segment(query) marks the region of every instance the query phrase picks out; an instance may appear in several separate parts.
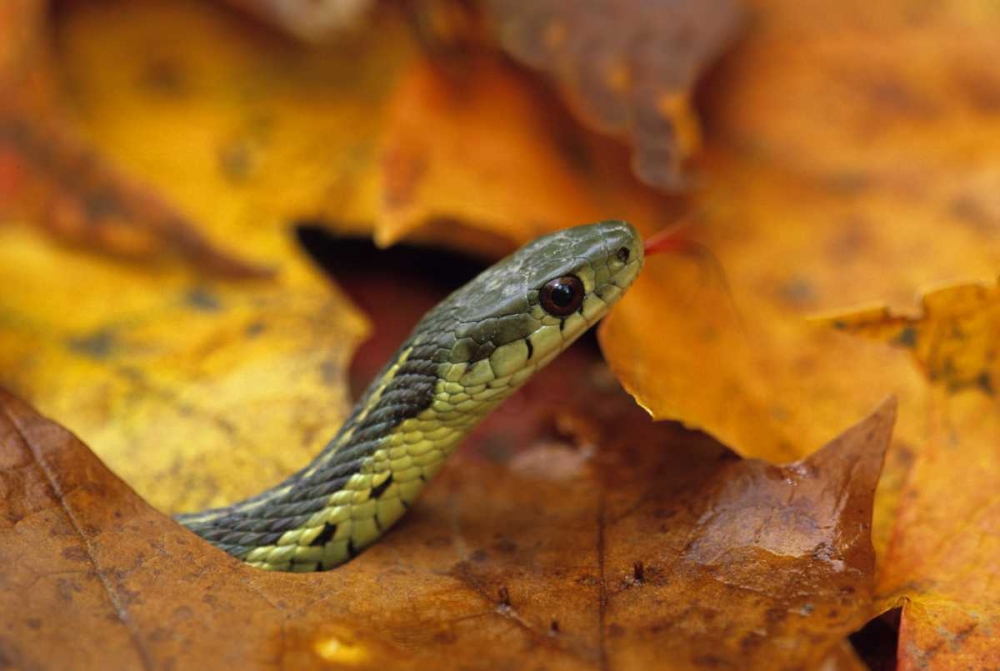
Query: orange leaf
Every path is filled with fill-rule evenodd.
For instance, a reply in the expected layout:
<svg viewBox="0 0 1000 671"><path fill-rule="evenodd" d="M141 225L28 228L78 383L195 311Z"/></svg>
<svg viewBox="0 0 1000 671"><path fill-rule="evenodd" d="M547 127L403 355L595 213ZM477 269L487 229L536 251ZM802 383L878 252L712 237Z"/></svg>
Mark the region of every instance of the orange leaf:
<svg viewBox="0 0 1000 671"><path fill-rule="evenodd" d="M921 314L899 315L883 307L830 316L825 321L833 327L909 350L934 386L927 394L926 436L913 458L915 462L904 487L895 531L879 578L883 600L904 599L900 636L902 668L967 668L988 665L996 656L995 630L1000 624L1000 599L994 586L1000 579L1000 477L1000 412L993 381L999 378L997 351L1000 338L1000 286L970 283L945 287L923 294Z"/></svg>
<svg viewBox="0 0 1000 671"><path fill-rule="evenodd" d="M584 222L618 217L645 225L670 219L672 202L637 183L628 172L625 152L608 140L578 130L545 89L502 62L485 58L471 62L463 82L450 79L428 61L416 63L405 73L393 98L383 139L381 179L382 208L376 219L375 240L385 246L411 236L429 221L462 222L519 244L550 231Z"/></svg>

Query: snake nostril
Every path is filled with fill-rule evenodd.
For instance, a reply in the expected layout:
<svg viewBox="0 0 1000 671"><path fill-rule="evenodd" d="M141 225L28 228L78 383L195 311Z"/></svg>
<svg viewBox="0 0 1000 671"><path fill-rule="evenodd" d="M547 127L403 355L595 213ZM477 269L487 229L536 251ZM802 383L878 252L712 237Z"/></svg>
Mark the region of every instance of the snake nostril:
<svg viewBox="0 0 1000 671"><path fill-rule="evenodd" d="M617 250L616 255L619 261L623 263L627 262L630 256L630 249L624 245Z"/></svg>

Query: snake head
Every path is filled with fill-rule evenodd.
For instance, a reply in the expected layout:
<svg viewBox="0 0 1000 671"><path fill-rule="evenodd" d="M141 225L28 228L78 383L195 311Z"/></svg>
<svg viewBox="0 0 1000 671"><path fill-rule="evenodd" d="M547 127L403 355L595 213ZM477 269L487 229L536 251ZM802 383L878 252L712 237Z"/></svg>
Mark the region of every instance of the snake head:
<svg viewBox="0 0 1000 671"><path fill-rule="evenodd" d="M516 386L549 361L603 317L621 297L643 266L644 252L642 240L634 228L624 221L605 221L563 230L538 238L485 271L449 297L424 318L416 332L440 334L440 363L454 365L451 376L462 385L495 384L495 380L511 380Z"/></svg>

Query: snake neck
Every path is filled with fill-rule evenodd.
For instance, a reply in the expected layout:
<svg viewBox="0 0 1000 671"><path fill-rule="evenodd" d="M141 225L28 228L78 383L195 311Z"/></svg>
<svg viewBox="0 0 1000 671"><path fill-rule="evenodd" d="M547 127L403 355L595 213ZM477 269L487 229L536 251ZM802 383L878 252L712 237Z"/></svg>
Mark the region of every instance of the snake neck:
<svg viewBox="0 0 1000 671"><path fill-rule="evenodd" d="M401 517L465 435L494 408L608 312L632 282L642 265L643 246L636 230L622 221L608 221L561 231L536 239L451 294L422 318L407 341L377 377L334 438L310 465L271 489L232 506L179 517L180 521L209 541L254 566L276 570L308 571L329 569L348 560L375 541Z"/></svg>
<svg viewBox="0 0 1000 671"><path fill-rule="evenodd" d="M405 513L465 435L487 414L529 378L538 365L528 365L509 375L478 380L468 374L470 366L441 361L442 345L417 341L405 343L359 401L338 433L311 463L276 486L232 506L177 517L180 522L220 548L254 566L271 570L304 571L326 570L351 559L374 542Z"/></svg>

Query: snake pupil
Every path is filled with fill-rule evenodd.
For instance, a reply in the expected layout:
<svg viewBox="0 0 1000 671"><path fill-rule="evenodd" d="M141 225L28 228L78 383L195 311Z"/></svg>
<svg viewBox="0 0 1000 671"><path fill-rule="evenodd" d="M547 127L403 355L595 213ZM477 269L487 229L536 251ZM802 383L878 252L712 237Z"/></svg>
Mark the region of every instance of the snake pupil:
<svg viewBox="0 0 1000 671"><path fill-rule="evenodd" d="M627 247L622 247L617 250L616 254L619 261L623 263L627 262L630 256L630 249Z"/></svg>
<svg viewBox="0 0 1000 671"><path fill-rule="evenodd" d="M584 288L582 283L577 277L570 275L552 280L545 284L540 293L541 306L549 313L556 316L566 316L578 309L582 303L584 295Z"/></svg>
<svg viewBox="0 0 1000 671"><path fill-rule="evenodd" d="M564 308L572 303L573 297L573 290L565 284L557 284L553 289L551 293L551 300L558 308Z"/></svg>

